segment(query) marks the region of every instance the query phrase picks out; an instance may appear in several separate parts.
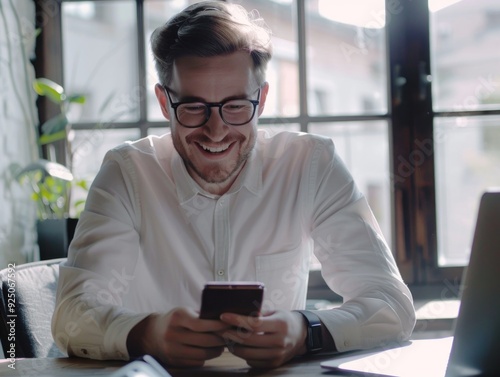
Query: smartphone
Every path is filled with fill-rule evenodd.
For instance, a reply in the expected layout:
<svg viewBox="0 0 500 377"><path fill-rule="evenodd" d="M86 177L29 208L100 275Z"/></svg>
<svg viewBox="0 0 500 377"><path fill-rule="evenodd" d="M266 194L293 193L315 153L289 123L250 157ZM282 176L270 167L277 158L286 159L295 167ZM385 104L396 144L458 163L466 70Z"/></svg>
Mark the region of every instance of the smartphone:
<svg viewBox="0 0 500 377"><path fill-rule="evenodd" d="M202 300L200 314L200 319L219 319L222 313L234 313L249 316L258 316L260 312L263 298L264 288L264 284L259 282L235 281L233 282L208 282L205 286L202 293Z"/></svg>

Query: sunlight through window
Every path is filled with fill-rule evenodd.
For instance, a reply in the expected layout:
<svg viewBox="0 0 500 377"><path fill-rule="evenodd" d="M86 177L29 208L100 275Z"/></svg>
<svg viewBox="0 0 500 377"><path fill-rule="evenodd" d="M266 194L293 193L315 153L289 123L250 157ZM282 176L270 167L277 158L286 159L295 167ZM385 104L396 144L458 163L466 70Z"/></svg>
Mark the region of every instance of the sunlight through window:
<svg viewBox="0 0 500 377"><path fill-rule="evenodd" d="M360 0L348 2L341 0L318 0L318 11L321 16L337 22L366 28L377 29L383 28L385 25L385 7L384 0Z"/></svg>

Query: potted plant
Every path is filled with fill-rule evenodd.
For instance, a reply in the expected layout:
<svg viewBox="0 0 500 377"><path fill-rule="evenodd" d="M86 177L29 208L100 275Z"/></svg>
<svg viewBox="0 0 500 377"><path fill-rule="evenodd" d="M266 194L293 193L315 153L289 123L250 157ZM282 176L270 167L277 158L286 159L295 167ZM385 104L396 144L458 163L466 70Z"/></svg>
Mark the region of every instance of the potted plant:
<svg viewBox="0 0 500 377"><path fill-rule="evenodd" d="M77 219L70 217L67 210L70 190L73 179L73 175L66 167L60 164L43 159L30 164L18 172L16 177L19 182L24 185L28 185L32 192L31 199L36 203L37 211L37 230L39 251L41 260L65 257L67 253L67 249L72 238L76 227Z"/></svg>
<svg viewBox="0 0 500 377"><path fill-rule="evenodd" d="M37 211L37 228L40 259L52 259L66 256L68 245L72 238L79 214L83 208L85 200L71 201L71 192L74 187L79 187L85 191L88 189L86 180L75 180L71 171L74 152L71 147L71 143L68 136L71 128L67 116L68 111L73 104L81 105L85 104L85 98L82 94L67 95L63 87L56 83L45 78L38 78L33 81L33 89L39 96L45 96L60 107L60 113L42 124L38 142L39 146L48 145L61 140L66 143L67 166L44 159L40 159L23 168L17 167L16 179L23 185L27 185L31 190L31 199L36 203Z"/></svg>
<svg viewBox="0 0 500 377"><path fill-rule="evenodd" d="M74 179L73 174L73 161L77 148L74 148L71 142L71 124L68 119L68 113L71 107L84 105L86 101L84 94L67 94L62 86L46 78L38 78L33 81L33 89L40 96L44 96L60 107L60 113L42 124L38 140L39 147L48 146L59 141L65 142L66 160L66 166L52 161L41 159L23 168L18 167L16 177L19 182L30 187L32 194L31 198L37 203L37 228L40 259L46 259L62 257L66 256L68 246L73 236L74 230L79 216L84 207L85 199L72 200L72 191L76 189L85 192L85 197L88 190L88 182L84 179ZM96 123L95 128L100 129L131 110L126 109L115 113L112 119L105 123L101 122ZM111 93L100 108L100 113L105 111L115 94Z"/></svg>

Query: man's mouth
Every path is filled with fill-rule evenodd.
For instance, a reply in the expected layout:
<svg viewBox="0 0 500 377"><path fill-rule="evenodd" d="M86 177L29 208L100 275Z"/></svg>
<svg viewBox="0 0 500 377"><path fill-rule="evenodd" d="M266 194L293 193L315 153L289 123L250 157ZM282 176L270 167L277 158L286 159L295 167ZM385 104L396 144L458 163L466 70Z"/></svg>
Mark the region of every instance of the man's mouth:
<svg viewBox="0 0 500 377"><path fill-rule="evenodd" d="M225 152L232 144L228 143L223 145L217 146L209 146L204 144L198 143L197 143L204 151L216 154Z"/></svg>

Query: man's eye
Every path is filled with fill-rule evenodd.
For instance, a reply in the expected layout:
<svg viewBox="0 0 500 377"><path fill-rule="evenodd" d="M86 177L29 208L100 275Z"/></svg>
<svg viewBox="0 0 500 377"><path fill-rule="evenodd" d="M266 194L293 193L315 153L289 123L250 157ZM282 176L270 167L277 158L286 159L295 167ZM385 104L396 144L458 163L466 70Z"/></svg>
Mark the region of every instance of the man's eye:
<svg viewBox="0 0 500 377"><path fill-rule="evenodd" d="M179 109L182 111L189 113L204 113L205 111L205 106L202 104L185 104Z"/></svg>
<svg viewBox="0 0 500 377"><path fill-rule="evenodd" d="M225 109L232 110L236 110L240 109L244 107L243 105L235 105L231 104L226 106L225 105Z"/></svg>
<svg viewBox="0 0 500 377"><path fill-rule="evenodd" d="M232 102L224 105L223 110L231 112L245 111L249 108L251 108L250 104L245 102Z"/></svg>

